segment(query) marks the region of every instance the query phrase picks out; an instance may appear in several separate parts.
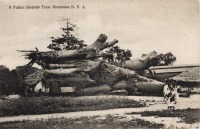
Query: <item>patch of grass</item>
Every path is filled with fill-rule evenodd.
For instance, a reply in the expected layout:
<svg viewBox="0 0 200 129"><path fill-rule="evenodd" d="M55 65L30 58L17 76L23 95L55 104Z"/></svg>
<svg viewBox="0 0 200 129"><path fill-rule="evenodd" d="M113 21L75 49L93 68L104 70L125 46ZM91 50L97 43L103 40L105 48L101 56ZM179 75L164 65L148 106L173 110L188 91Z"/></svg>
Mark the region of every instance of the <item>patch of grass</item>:
<svg viewBox="0 0 200 129"><path fill-rule="evenodd" d="M114 97L107 97L109 98L103 97L105 98L99 97L91 97L93 98L87 97L83 97L85 98L79 97L28 97L24 98L7 100L1 102L0 107L0 116L7 116L22 115L39 114L60 113L67 112L84 111L101 110L117 108L128 108L126 107L132 108L141 107L145 106L145 104L126 98L118 97L120 98Z"/></svg>
<svg viewBox="0 0 200 129"><path fill-rule="evenodd" d="M77 129L81 129L79 128L86 129L117 129L115 128L122 129L126 129L139 128L143 129L154 128L162 128L165 126L162 124L150 123L150 122L138 119L127 120L121 117L122 116L116 116L108 115L104 117L99 119L99 116L88 117L84 117L72 119L63 118L57 119L40 120L34 121L13 122L11 122L1 123L0 128L3 129L70 129L68 128Z"/></svg>
<svg viewBox="0 0 200 129"><path fill-rule="evenodd" d="M179 109L171 111L170 110L154 111L146 111L138 113L139 112L135 113L137 112L128 113L131 114L141 114L141 116L151 116L166 117L179 117L185 122L190 124L200 122L200 109L193 109L187 108L189 109Z"/></svg>

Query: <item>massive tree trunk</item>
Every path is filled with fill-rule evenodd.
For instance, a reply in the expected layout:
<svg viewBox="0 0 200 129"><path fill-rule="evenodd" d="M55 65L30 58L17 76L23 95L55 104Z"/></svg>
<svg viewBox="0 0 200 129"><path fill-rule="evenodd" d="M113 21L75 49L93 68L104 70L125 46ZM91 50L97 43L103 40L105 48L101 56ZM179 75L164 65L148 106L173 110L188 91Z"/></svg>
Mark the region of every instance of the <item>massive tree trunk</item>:
<svg viewBox="0 0 200 129"><path fill-rule="evenodd" d="M73 82L89 82L94 83L95 81L90 78L89 75L84 75L77 73L73 73L75 74L71 74L70 76L63 76L59 77L55 78L57 77L52 77L46 78L46 80L51 81L57 81L64 84L64 83L68 84L66 83Z"/></svg>
<svg viewBox="0 0 200 129"><path fill-rule="evenodd" d="M138 91L145 93L154 94L162 94L163 92L163 90L165 83L164 83L154 80L146 82L141 81L134 84L132 84L138 87Z"/></svg>
<svg viewBox="0 0 200 129"><path fill-rule="evenodd" d="M119 90L124 89L128 87L128 85L127 81L123 80L118 82L114 85L113 86L114 91L115 90Z"/></svg>
<svg viewBox="0 0 200 129"><path fill-rule="evenodd" d="M96 67L100 65L100 61L94 62L96 61L86 60L82 60L84 61L80 61L68 62L62 62L62 65L61 63L59 64L49 64L49 69L53 69L66 68L71 68L86 67Z"/></svg>
<svg viewBox="0 0 200 129"><path fill-rule="evenodd" d="M135 71L127 69L122 68L109 64L105 64L105 69L109 70L109 68L113 67L114 69L111 73L118 76L122 76L128 78L136 77L140 77Z"/></svg>
<svg viewBox="0 0 200 129"><path fill-rule="evenodd" d="M105 94L109 92L112 88L108 85L107 84L103 84L103 85L91 87L80 89L75 92L77 95L88 95L101 94Z"/></svg>
<svg viewBox="0 0 200 129"><path fill-rule="evenodd" d="M49 64L49 69L53 69L66 68L76 68L81 66L81 63L76 63L72 64Z"/></svg>

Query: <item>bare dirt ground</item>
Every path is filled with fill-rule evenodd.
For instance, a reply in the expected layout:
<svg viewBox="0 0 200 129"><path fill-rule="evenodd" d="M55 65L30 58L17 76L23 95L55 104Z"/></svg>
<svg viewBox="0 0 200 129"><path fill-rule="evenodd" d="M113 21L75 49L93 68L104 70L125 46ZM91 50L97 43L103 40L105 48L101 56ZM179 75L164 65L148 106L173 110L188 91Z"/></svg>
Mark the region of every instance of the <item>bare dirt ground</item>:
<svg viewBox="0 0 200 129"><path fill-rule="evenodd" d="M16 116L10 117L0 117L0 122L18 121L29 120L34 120L56 118L75 118L91 116L97 116L114 115L118 115L122 116L127 119L132 118L137 118L152 122L164 124L166 128L200 128L200 123L191 124L187 124L183 122L180 118L174 117L142 117L141 115L135 114L128 115L128 113L134 112L151 111L163 110L167 109L167 105L163 101L163 97L147 96L124 96L131 99L138 100L142 102L148 102L148 106L147 107L139 108L130 108L112 109L108 110L90 111L73 112L67 113L56 113L52 114L36 115ZM175 106L176 109L198 108L200 108L200 95L192 95L188 98L184 98L182 97L178 99L178 103ZM94 96L86 96L82 98L85 99L89 99L93 97ZM101 97L114 97L112 96L98 96Z"/></svg>

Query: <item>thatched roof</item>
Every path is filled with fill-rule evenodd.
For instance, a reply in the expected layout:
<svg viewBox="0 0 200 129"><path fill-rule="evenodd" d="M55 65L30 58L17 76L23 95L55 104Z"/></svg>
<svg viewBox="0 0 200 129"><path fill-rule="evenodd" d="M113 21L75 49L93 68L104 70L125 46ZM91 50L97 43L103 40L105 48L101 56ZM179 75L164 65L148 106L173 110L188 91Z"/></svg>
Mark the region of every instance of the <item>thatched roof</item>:
<svg viewBox="0 0 200 129"><path fill-rule="evenodd" d="M19 67L15 67L17 68L15 69L18 76L21 81L24 81L27 76L33 73L38 71L39 69L34 67L24 66L17 66Z"/></svg>
<svg viewBox="0 0 200 129"><path fill-rule="evenodd" d="M37 70L37 71L27 76L25 79L26 84L31 85L29 86L37 84L43 77L43 71L41 70Z"/></svg>
<svg viewBox="0 0 200 129"><path fill-rule="evenodd" d="M200 67L196 67L198 68L194 68L186 72L184 72L172 78L175 79L173 80L184 82L189 82L200 83Z"/></svg>

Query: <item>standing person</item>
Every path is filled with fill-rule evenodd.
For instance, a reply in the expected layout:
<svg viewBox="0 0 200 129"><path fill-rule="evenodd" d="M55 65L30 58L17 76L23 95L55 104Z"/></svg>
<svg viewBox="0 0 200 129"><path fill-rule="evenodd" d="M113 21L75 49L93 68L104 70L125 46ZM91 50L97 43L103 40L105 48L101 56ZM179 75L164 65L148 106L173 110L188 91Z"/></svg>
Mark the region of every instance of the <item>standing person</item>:
<svg viewBox="0 0 200 129"><path fill-rule="evenodd" d="M165 78L166 85L164 86L163 91L164 102L166 103L171 95L170 84L169 83L169 79L167 78Z"/></svg>
<svg viewBox="0 0 200 129"><path fill-rule="evenodd" d="M175 100L175 92L173 88L171 91L171 96L169 97L168 104L168 109L174 109L175 108L174 104L176 103Z"/></svg>
<svg viewBox="0 0 200 129"><path fill-rule="evenodd" d="M168 85L165 85L163 89L164 102L166 103L170 96L170 90Z"/></svg>
<svg viewBox="0 0 200 129"><path fill-rule="evenodd" d="M170 81L171 83L170 91L171 93L168 104L168 109L173 109L176 107L173 105L177 103L177 89L176 82L173 80Z"/></svg>

